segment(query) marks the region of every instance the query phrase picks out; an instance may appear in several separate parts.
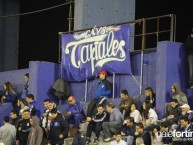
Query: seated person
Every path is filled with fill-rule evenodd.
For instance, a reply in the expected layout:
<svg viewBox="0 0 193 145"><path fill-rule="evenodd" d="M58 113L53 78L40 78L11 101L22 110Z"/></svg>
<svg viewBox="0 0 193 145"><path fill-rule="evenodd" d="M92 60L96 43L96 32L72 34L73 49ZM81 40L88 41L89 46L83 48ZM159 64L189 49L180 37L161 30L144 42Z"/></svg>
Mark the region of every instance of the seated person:
<svg viewBox="0 0 193 145"><path fill-rule="evenodd" d="M151 137L150 133L144 130L144 127L142 123L137 123L136 125L135 138L142 137L143 140L145 145L151 145Z"/></svg>
<svg viewBox="0 0 193 145"><path fill-rule="evenodd" d="M145 90L145 94L146 98L145 101L146 103L150 103L153 109L154 108L156 107L156 94L154 93L152 88L151 87L147 87Z"/></svg>
<svg viewBox="0 0 193 145"><path fill-rule="evenodd" d="M133 117L129 117L125 119L123 128L121 132L121 135L126 137L124 137L127 141L127 145L133 145L133 144L135 133L136 123L135 125L134 118Z"/></svg>
<svg viewBox="0 0 193 145"><path fill-rule="evenodd" d="M183 141L183 145L193 145L192 139L193 125L192 125L187 117L184 117L180 118L180 124L177 129L176 132L178 132L178 134L181 133L181 134L180 138L179 136L175 136L173 139L173 143L177 143L182 144L182 140Z"/></svg>
<svg viewBox="0 0 193 145"><path fill-rule="evenodd" d="M162 120L167 122L169 126L170 125L177 124L179 119L180 113L181 115L181 110L179 104L178 105L178 100L176 99L172 99L171 103L170 104L166 109L166 117L167 118L163 119Z"/></svg>
<svg viewBox="0 0 193 145"><path fill-rule="evenodd" d="M159 126L155 125L152 127L151 134L152 139L151 137L152 143L152 145L163 145L162 138L162 136L160 136L159 131L160 130Z"/></svg>
<svg viewBox="0 0 193 145"><path fill-rule="evenodd" d="M110 133L114 133L114 134L120 131L121 131L123 122L124 120L124 118L122 114L119 110L120 109L115 108L114 104L110 103L109 102L106 106L106 109L107 111L110 115L109 122L103 122L102 127L103 127L104 137L105 137L104 141L107 142L111 140L112 134Z"/></svg>
<svg viewBox="0 0 193 145"><path fill-rule="evenodd" d="M188 101L186 95L182 92L178 83L174 83L173 85L172 83L171 90L173 94L172 99L177 99L180 106L184 104L188 104Z"/></svg>
<svg viewBox="0 0 193 145"><path fill-rule="evenodd" d="M70 96L68 99L69 104L65 109L66 113L67 111L68 118L67 120L69 124L75 124L76 128L79 128L79 124L85 121L86 117L82 106L79 102L76 102L76 100L74 96Z"/></svg>
<svg viewBox="0 0 193 145"><path fill-rule="evenodd" d="M156 113L154 109L152 109L150 104L149 103L145 103L144 101L143 106L143 110L142 114L143 120L143 125L146 126L153 125L158 119L157 113Z"/></svg>
<svg viewBox="0 0 193 145"><path fill-rule="evenodd" d="M161 132L162 134L167 134L171 131L170 130L168 124L165 122L161 122L160 126ZM168 136L164 136L164 135L162 137L162 141L164 145L167 144L172 144L172 137Z"/></svg>
<svg viewBox="0 0 193 145"><path fill-rule="evenodd" d="M98 105L97 110L98 111L94 117L93 115L93 117L89 122L89 123L87 127L87 131L86 136L87 136L86 141L87 144L91 142L91 138L90 140L92 132L92 131L96 134L96 138L95 136L93 144L98 144L99 140L100 131L102 130L102 123L106 121L108 121L108 115L104 110L103 106L102 105Z"/></svg>
<svg viewBox="0 0 193 145"><path fill-rule="evenodd" d="M144 142L143 138L142 137L138 137L137 139L136 137L136 144L134 145L145 145Z"/></svg>
<svg viewBox="0 0 193 145"><path fill-rule="evenodd" d="M131 106L130 118L131 117L135 118L134 119L134 122L137 123L141 122L142 120L142 118L140 112L136 109L136 107L137 109L136 104L132 103Z"/></svg>
<svg viewBox="0 0 193 145"><path fill-rule="evenodd" d="M4 103L8 103L8 102L12 103L13 108L15 108L15 104L17 101L17 95L13 88L12 84L9 82L5 82L3 86L4 88L4 92L1 97L1 102Z"/></svg>
<svg viewBox="0 0 193 145"><path fill-rule="evenodd" d="M128 95L128 91L126 90L122 90L121 93L121 100L118 106L118 108L121 112L122 113L123 113L124 118L128 117L130 113L130 108L133 101L131 97Z"/></svg>
<svg viewBox="0 0 193 145"><path fill-rule="evenodd" d="M114 137L116 139L113 141L111 141L110 145L127 145L127 144L123 139L122 141L122 136L120 132L119 132L117 133L116 133Z"/></svg>
<svg viewBox="0 0 193 145"><path fill-rule="evenodd" d="M92 100L91 101L89 105L88 104L87 115L87 119L91 120L90 119L95 113L96 115L97 110L97 106L100 104L101 104L105 105L104 104L106 100L107 99L111 96L112 90L112 84L106 79L107 75L107 72L106 71L102 71L99 73L100 81L98 85L97 89L95 93L95 98Z"/></svg>
<svg viewBox="0 0 193 145"><path fill-rule="evenodd" d="M190 121L193 117L193 113L190 109L190 106L187 104L185 104L179 107L183 110L182 111L180 117L181 118L188 118L189 120Z"/></svg>

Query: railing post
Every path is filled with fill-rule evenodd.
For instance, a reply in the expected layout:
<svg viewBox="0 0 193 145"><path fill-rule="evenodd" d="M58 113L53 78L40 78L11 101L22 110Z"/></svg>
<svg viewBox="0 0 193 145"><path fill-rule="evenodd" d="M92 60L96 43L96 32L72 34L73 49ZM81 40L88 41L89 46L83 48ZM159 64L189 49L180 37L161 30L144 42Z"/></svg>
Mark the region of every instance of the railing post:
<svg viewBox="0 0 193 145"><path fill-rule="evenodd" d="M143 56L144 52L143 52L146 46L146 21L143 17L143 21L142 34L142 42L141 57L141 64L140 79L140 96L142 94L143 82L143 64L144 54Z"/></svg>
<svg viewBox="0 0 193 145"><path fill-rule="evenodd" d="M170 41L174 41L174 14L170 14L171 18L170 27Z"/></svg>
<svg viewBox="0 0 193 145"><path fill-rule="evenodd" d="M84 101L86 102L87 101L87 97L88 87L88 79L86 79L85 86L85 94Z"/></svg>

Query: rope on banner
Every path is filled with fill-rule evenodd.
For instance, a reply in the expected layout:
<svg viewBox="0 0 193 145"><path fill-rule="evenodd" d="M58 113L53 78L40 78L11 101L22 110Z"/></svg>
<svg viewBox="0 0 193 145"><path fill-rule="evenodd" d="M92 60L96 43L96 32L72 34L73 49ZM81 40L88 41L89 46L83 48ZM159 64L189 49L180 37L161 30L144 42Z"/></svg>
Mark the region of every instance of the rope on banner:
<svg viewBox="0 0 193 145"><path fill-rule="evenodd" d="M87 101L87 97L88 85L88 79L86 79L85 88L85 94L84 101L86 102Z"/></svg>
<svg viewBox="0 0 193 145"><path fill-rule="evenodd" d="M115 73L113 71L113 100L115 97Z"/></svg>

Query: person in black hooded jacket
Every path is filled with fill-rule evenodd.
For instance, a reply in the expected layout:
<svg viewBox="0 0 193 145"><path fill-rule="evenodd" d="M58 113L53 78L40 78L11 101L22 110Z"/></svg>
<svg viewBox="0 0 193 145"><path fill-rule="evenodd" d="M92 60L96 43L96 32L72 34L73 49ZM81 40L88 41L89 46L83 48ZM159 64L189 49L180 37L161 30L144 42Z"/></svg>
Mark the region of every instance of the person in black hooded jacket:
<svg viewBox="0 0 193 145"><path fill-rule="evenodd" d="M16 144L23 145L27 145L27 141L29 133L31 128L30 119L30 111L28 110L24 110L22 116L22 120L19 121L17 126L16 135Z"/></svg>
<svg viewBox="0 0 193 145"><path fill-rule="evenodd" d="M58 144L59 145L63 145L64 143L64 139L68 137L69 127L69 125L67 121L65 120L64 119L60 113L59 114L56 108L55 108L51 110L51 112L53 119L51 122L50 126L49 137L48 136L49 141L48 145L54 145Z"/></svg>

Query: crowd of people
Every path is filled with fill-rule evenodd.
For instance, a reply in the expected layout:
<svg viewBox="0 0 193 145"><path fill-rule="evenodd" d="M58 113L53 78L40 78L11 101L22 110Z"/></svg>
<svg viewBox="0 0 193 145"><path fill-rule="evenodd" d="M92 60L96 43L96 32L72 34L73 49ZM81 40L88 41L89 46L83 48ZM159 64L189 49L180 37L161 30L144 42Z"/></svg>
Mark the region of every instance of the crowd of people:
<svg viewBox="0 0 193 145"><path fill-rule="evenodd" d="M43 104L38 104L33 94L28 94L29 86L29 74L25 74L24 79L26 83L21 97L18 97L10 82L5 82L3 86L4 90L0 95L2 104L8 102L12 103L13 110L10 112L10 116L4 116L4 125L0 127L0 143L7 145L56 145L56 144L60 145L64 144L64 139L70 136L73 136L72 145L83 145L92 143L98 145L102 135L104 142L109 142L110 145L163 145L167 144L180 145L189 145L193 144L192 140L193 136L180 136L174 133L182 133L180 134L191 133L193 130L193 113L190 108L186 95L180 90L180 86L176 83L171 85L171 91L173 95L171 101L165 105L165 117L160 119L156 111L156 95L151 87L147 87L144 93L146 97L144 102L139 107L129 94L127 90L123 89L120 93L121 98L117 107L109 101L112 93L112 84L106 78L108 74L106 71L101 71L99 74L100 81L97 88L95 96L90 102L87 110L84 110L82 104L76 100L76 96L68 96L68 104L62 112L58 111L57 106L54 102L49 99L44 100ZM87 129L86 134L83 134L79 131L81 123L87 123ZM41 114L39 105L44 105L45 111ZM94 137L93 142L91 137L94 132Z"/></svg>

